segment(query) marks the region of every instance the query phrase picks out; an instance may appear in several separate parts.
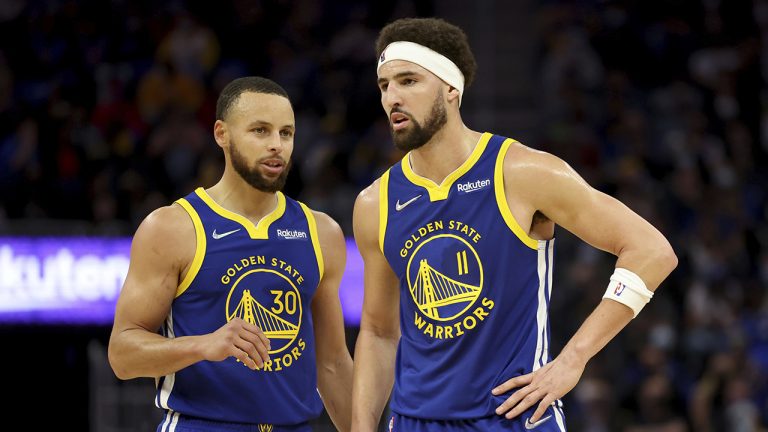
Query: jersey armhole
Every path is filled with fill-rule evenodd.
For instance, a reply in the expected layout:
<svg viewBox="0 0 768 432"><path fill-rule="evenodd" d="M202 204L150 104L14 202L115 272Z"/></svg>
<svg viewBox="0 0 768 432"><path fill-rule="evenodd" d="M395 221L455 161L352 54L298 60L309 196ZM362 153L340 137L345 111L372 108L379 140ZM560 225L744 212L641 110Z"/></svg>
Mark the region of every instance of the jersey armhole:
<svg viewBox="0 0 768 432"><path fill-rule="evenodd" d="M318 234L316 221L313 212L303 203L299 202L300 205L306 217L310 233L310 236L318 265L319 277L320 281L322 279L324 272L324 261L321 247L320 247Z"/></svg>
<svg viewBox="0 0 768 432"><path fill-rule="evenodd" d="M382 175L379 187L379 247L383 255L384 253L384 242L386 233L388 213L388 188L390 169L389 169Z"/></svg>
<svg viewBox="0 0 768 432"><path fill-rule="evenodd" d="M539 246L539 241L531 238L515 219L510 210L506 199L503 168L505 156L509 148L515 141L508 138L502 144L497 157L494 170L494 182L495 194L497 206L505 222L510 229L520 241L531 249L538 250Z"/></svg>
<svg viewBox="0 0 768 432"><path fill-rule="evenodd" d="M196 248L193 260L187 273L182 281L177 288L175 298L177 298L187 290L195 278L201 267L205 256L206 248L206 239L201 219L196 211L186 199L182 198L176 201L187 213L190 217L194 225L196 237Z"/></svg>

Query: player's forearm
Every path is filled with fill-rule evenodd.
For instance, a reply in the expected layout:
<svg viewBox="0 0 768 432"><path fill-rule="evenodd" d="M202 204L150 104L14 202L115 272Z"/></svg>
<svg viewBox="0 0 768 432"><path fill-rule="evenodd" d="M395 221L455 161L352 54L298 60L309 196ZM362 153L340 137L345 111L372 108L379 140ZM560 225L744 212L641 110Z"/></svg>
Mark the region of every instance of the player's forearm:
<svg viewBox="0 0 768 432"><path fill-rule="evenodd" d="M622 330L633 319L633 310L626 305L610 299L603 299L599 305L585 321L560 354L562 360L584 365ZM656 234L621 251L617 261L616 267L626 269L636 274L651 291L655 290L677 265L677 259L670 245L657 231Z"/></svg>
<svg viewBox="0 0 768 432"><path fill-rule="evenodd" d="M327 362L322 362L318 364L318 387L326 409L338 431L348 432L350 429L352 405L351 399L352 395L353 367L352 360L346 349L338 356L334 360Z"/></svg>
<svg viewBox="0 0 768 432"><path fill-rule="evenodd" d="M626 306L611 300L603 299L596 309L589 316L566 345L559 356L561 360L576 364L584 365L625 327L632 319L632 311Z"/></svg>
<svg viewBox="0 0 768 432"><path fill-rule="evenodd" d="M195 336L182 337L170 339L142 329L129 329L113 335L109 345L109 361L117 377L121 379L130 379L140 377L159 377L173 373L199 361L203 360L199 337Z"/></svg>
<svg viewBox="0 0 768 432"><path fill-rule="evenodd" d="M394 365L397 346L397 338L383 337L369 330L362 328L356 344L353 389L352 432L371 432L377 429L379 420L392 388L394 380Z"/></svg>

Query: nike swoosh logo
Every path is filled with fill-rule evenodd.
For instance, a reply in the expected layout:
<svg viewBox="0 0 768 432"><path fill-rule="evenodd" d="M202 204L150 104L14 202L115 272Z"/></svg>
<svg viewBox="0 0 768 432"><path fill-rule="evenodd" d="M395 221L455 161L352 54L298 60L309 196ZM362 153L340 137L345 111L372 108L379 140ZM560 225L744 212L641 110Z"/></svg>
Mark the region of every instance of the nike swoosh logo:
<svg viewBox="0 0 768 432"><path fill-rule="evenodd" d="M242 229L238 229L219 234L218 235L215 229L214 230L212 234L213 239L215 239L217 240L227 236L236 232L240 231Z"/></svg>
<svg viewBox="0 0 768 432"><path fill-rule="evenodd" d="M421 194L416 196L401 204L398 198L396 205L396 211L400 211L422 196Z"/></svg>
<svg viewBox="0 0 768 432"><path fill-rule="evenodd" d="M531 424L530 419L530 418L526 419L524 426L526 430L531 430L538 427L539 426L550 419L552 416L551 414L547 416L542 418L536 422Z"/></svg>

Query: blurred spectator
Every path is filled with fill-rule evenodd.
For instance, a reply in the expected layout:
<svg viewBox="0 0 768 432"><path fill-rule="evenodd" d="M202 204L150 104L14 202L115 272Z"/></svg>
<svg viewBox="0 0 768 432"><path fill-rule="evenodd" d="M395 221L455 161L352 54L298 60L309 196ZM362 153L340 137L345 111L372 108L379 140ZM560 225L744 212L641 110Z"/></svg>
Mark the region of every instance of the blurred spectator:
<svg viewBox="0 0 768 432"><path fill-rule="evenodd" d="M686 424L679 399L675 395L668 377L663 374L654 374L643 381L638 392L634 414L635 420L628 426L624 428L624 432L685 432L689 430Z"/></svg>

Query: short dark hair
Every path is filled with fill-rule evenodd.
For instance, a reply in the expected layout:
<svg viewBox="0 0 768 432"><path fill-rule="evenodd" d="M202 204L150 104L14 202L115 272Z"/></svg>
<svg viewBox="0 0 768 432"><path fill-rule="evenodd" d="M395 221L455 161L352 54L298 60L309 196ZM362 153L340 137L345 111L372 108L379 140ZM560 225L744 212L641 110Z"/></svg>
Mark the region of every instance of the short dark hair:
<svg viewBox="0 0 768 432"><path fill-rule="evenodd" d="M280 95L291 101L285 89L275 82L266 78L255 76L237 78L225 86L218 98L216 108L216 120L224 120L232 107L242 93L249 92Z"/></svg>
<svg viewBox="0 0 768 432"><path fill-rule="evenodd" d="M473 81L477 70L477 65L464 31L458 27L439 18L403 18L395 21L385 26L380 32L376 44L377 57L379 57L386 47L391 43L399 41L409 41L429 48L441 54L454 62L464 76L466 89Z"/></svg>

